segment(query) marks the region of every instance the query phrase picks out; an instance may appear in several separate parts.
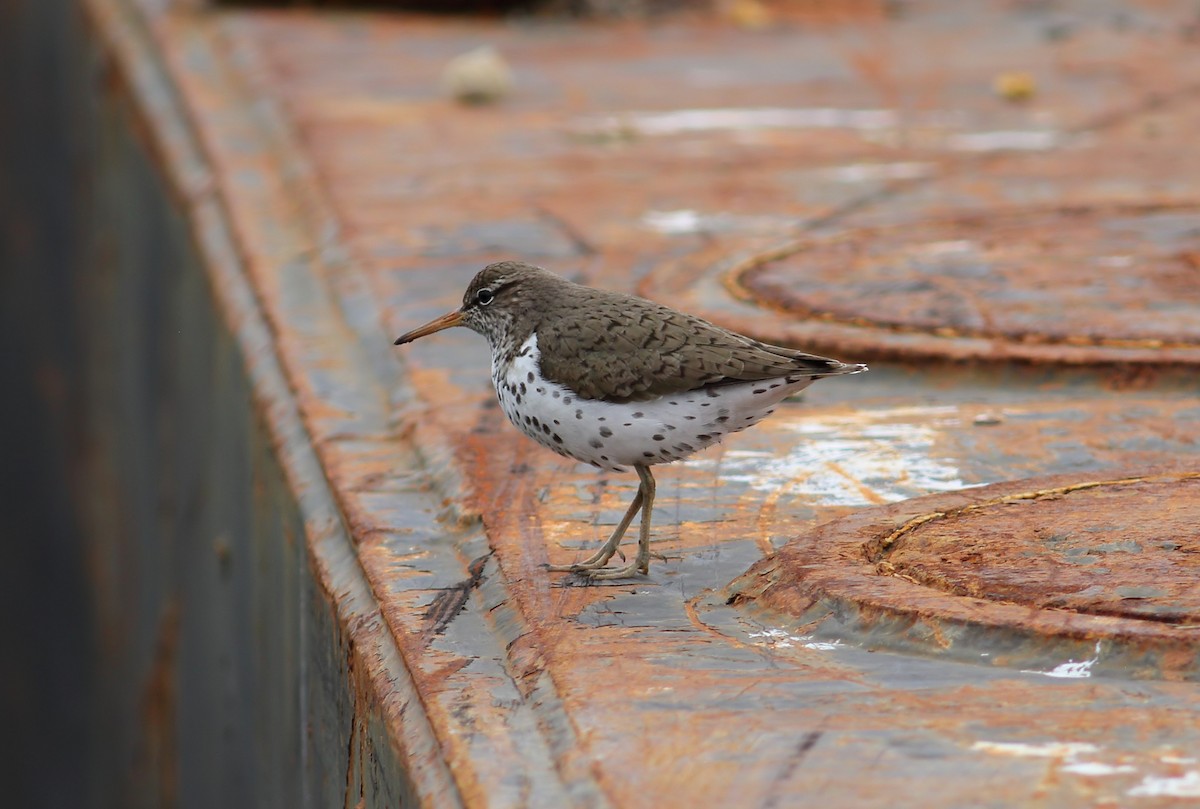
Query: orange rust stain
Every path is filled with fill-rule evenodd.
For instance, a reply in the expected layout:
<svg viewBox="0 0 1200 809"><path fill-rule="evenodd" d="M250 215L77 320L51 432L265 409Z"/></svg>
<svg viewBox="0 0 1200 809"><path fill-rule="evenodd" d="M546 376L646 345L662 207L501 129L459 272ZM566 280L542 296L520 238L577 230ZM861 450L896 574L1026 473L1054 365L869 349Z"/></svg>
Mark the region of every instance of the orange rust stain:
<svg viewBox="0 0 1200 809"><path fill-rule="evenodd" d="M134 765L138 785L156 795L158 804L165 806L175 805L178 797L178 773L179 767L177 743L178 679L178 656L180 625L180 606L177 598L173 598L165 604L160 620L152 664L141 694L141 706L143 733Z"/></svg>
<svg viewBox="0 0 1200 809"><path fill-rule="evenodd" d="M1072 494L1105 493L1108 488L1129 498L1139 486L1178 487L1200 479L1200 472L1154 470L1097 481L1064 476L1037 481L1027 490L1012 483L923 498L930 508L922 514L912 515L913 502L861 512L821 526L752 568L729 588L730 595L743 609L801 617L820 598L852 610L863 627L900 620L921 622L936 640L943 627L966 623L995 631L1018 632L1030 638L1023 649L1056 638L1064 640L1110 639L1115 644L1107 654L1137 654L1139 675L1196 677L1193 639L1186 629L1172 625L1183 617L1154 613L1155 598L1186 611L1195 587L1181 568L1175 577L1156 575L1150 584L1122 593L1117 584L1116 596L1131 599L1116 614L1083 606L1022 604L1018 593L996 595L987 590L987 598L966 598L954 588L939 588L923 567L912 562L893 564L895 541L886 542L891 535L902 538L951 515L977 515L1025 504L1068 502ZM1011 556L994 547L979 556L980 576L987 576L993 590L1009 568L1001 562ZM863 548L883 545L881 567L862 556ZM1153 511L1153 490L1138 496ZM956 564L961 575L975 575L968 565ZM938 552L930 554L930 565L940 564ZM1174 649L1191 648L1191 655L1176 655ZM898 529L892 515L905 514ZM1012 571L1022 582L1021 567ZM1146 549L1147 559L1158 552ZM1122 577L1137 585L1136 577Z"/></svg>
<svg viewBox="0 0 1200 809"><path fill-rule="evenodd" d="M1102 487L1110 487L1147 481L1176 480L1187 480L1200 478L1200 473L1182 473L1148 477L1123 478L1095 481L1088 481L1055 488L1016 493L980 503L973 503L951 512L933 512L914 518L881 541L881 547L886 548L894 544L899 538L920 526L937 519L964 514L996 506L1028 500L1047 499L1060 495Z"/></svg>

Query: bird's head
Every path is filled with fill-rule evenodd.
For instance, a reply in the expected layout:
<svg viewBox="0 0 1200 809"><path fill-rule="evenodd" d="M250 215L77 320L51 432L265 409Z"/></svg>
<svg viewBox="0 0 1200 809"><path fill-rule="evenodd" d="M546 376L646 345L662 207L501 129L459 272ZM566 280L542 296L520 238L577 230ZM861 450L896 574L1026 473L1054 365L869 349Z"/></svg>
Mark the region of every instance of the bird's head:
<svg viewBox="0 0 1200 809"><path fill-rule="evenodd" d="M477 274L467 287L461 307L402 335L395 341L395 345L401 345L450 327L464 326L485 336L494 348L524 339L532 328L529 324L536 322L540 297L538 293L556 284L566 284L566 281L541 268L521 262L505 261L488 265Z"/></svg>

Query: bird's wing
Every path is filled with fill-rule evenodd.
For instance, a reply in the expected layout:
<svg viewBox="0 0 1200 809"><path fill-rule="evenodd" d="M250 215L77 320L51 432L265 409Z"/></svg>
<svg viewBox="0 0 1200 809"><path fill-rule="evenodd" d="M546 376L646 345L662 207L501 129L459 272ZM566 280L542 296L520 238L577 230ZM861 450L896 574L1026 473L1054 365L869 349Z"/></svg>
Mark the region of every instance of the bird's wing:
<svg viewBox="0 0 1200 809"><path fill-rule="evenodd" d="M850 373L861 367L785 348L767 345L644 299L608 293L575 309L570 319L544 319L537 327L541 372L548 378L572 388L585 398L635 402L714 385L787 377L814 377Z"/></svg>

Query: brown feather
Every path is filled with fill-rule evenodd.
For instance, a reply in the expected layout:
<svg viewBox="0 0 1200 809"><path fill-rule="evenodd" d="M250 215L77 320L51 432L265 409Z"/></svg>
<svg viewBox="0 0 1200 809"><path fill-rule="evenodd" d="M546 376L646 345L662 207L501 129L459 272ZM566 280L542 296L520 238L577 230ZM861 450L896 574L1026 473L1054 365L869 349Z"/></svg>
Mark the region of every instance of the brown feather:
<svg viewBox="0 0 1200 809"><path fill-rule="evenodd" d="M582 287L551 275L556 283L554 310L570 312L571 317L556 317L549 311L536 322L542 374L577 391L582 397L615 401L640 401L715 385L789 377L819 377L859 371L856 366L778 346L767 345L645 299Z"/></svg>

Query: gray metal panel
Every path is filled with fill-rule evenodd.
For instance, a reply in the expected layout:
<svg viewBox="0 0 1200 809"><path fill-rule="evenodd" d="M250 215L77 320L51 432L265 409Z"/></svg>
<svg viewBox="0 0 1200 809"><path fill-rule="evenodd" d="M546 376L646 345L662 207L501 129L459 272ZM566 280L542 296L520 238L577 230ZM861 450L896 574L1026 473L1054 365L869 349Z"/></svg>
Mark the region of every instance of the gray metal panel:
<svg viewBox="0 0 1200 809"><path fill-rule="evenodd" d="M4 724L14 736L3 768L10 799L18 806L267 806L399 805L410 793L374 701L364 700L359 654L387 654L387 639L371 629L370 601L350 555L329 559L346 540L313 466L304 462L303 433L280 401L288 398L250 295L228 282L237 262L228 252L222 276L213 274L221 231L210 228L205 254L192 230L197 220L170 184L135 92L99 28L76 4L30 2L7 4L0 30L0 107L22 111L0 124L0 239L3 370L10 394L3 397L3 510L12 518L2 626L13 653L2 657ZM336 595L316 582L319 559L338 581ZM347 629L346 613L360 608L359 624Z"/></svg>

